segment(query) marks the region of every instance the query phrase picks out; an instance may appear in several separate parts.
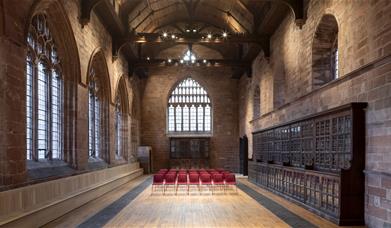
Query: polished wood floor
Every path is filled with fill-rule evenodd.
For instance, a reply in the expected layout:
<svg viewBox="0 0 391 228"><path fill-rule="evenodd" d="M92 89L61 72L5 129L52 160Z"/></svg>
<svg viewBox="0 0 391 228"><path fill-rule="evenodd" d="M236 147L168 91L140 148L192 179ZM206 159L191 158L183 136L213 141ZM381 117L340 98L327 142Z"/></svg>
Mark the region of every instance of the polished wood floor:
<svg viewBox="0 0 391 228"><path fill-rule="evenodd" d="M160 192L156 192L151 195L151 186L148 186L145 190L110 219L104 226L107 227L290 227L289 225L240 189L236 192L233 188L224 194L222 190L216 191L213 195L205 188L201 196L197 189L192 189L188 196L185 189L180 189L176 196L173 189L168 189L165 196ZM81 207L46 225L45 227L75 227L89 219L96 214L114 202L118 202L118 199L140 184L144 182L147 177L143 176L118 188L118 189L108 193L101 197ZM339 227L332 223L315 215L300 207L282 198L260 188L250 183L245 179L240 179L240 182L248 186L287 209L295 214L317 226L322 227Z"/></svg>

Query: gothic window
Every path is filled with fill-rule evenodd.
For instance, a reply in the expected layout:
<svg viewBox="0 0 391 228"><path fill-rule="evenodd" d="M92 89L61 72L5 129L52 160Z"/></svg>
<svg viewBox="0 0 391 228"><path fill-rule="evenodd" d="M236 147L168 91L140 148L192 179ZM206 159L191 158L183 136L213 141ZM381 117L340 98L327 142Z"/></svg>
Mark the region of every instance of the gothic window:
<svg viewBox="0 0 391 228"><path fill-rule="evenodd" d="M258 86L256 86L254 90L253 99L253 118L255 119L259 117L260 117L260 87Z"/></svg>
<svg viewBox="0 0 391 228"><path fill-rule="evenodd" d="M100 158L101 141L101 132L102 126L101 115L102 117L101 110L101 101L99 92L100 90L99 86L99 82L97 78L93 69L92 69L90 73L89 84L89 99L88 126L89 152L89 156L95 158Z"/></svg>
<svg viewBox="0 0 391 228"><path fill-rule="evenodd" d="M128 136L127 129L127 119L126 106L120 94L118 94L116 98L115 107L115 143L116 159L125 158L127 145L128 139L127 134Z"/></svg>
<svg viewBox="0 0 391 228"><path fill-rule="evenodd" d="M338 48L338 26L335 16L327 14L323 16L315 32L312 50L312 63L313 85L314 88L318 88L329 82L338 78L339 69Z"/></svg>
<svg viewBox="0 0 391 228"><path fill-rule="evenodd" d="M63 118L61 114L63 111L63 83L59 58L57 54L56 48L47 23L46 15L40 14L34 16L30 25L27 40L28 52L26 60L26 136L27 160L32 160L36 161L44 159L48 160L59 159L63 159L63 136L62 132L63 122Z"/></svg>
<svg viewBox="0 0 391 228"><path fill-rule="evenodd" d="M209 96L203 87L197 82L191 78L187 78L178 84L178 85L172 92L169 98L168 105L168 132L175 133L210 133L212 128L211 121L211 104Z"/></svg>

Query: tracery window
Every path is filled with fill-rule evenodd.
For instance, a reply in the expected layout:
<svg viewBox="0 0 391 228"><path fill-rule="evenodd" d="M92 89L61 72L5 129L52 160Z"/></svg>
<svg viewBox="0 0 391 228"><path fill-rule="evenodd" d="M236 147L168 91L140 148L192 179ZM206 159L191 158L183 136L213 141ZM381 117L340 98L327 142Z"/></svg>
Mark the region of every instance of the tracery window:
<svg viewBox="0 0 391 228"><path fill-rule="evenodd" d="M101 102L99 94L100 89L99 86L100 86L94 71L95 70L91 69L89 81L89 108L88 117L89 121L88 123L89 133L88 137L89 141L89 156L95 158L100 158L101 138L102 121L101 120Z"/></svg>
<svg viewBox="0 0 391 228"><path fill-rule="evenodd" d="M26 60L26 136L27 160L33 160L37 161L43 159L49 160L58 159L63 159L63 136L62 132L63 122L63 118L61 114L63 109L63 84L60 61L56 49L55 45L48 26L46 16L42 14L34 16L30 25L27 40L28 52Z"/></svg>
<svg viewBox="0 0 391 228"><path fill-rule="evenodd" d="M172 92L169 98L168 105L168 132L197 133L206 133L211 132L211 104L209 96L203 87L197 82L191 78L187 78L178 84L178 85Z"/></svg>

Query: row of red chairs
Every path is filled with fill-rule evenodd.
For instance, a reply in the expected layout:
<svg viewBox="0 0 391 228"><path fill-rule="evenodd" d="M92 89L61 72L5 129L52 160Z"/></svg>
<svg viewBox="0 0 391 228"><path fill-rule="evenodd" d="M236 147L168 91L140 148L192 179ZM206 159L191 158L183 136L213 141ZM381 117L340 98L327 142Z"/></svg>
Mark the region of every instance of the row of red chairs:
<svg viewBox="0 0 391 228"><path fill-rule="evenodd" d="M161 169L160 168L159 173L175 172L188 172L186 173L195 172L199 172L197 173L204 172L209 172L207 173L216 172L220 173L225 172L229 172L224 169L220 168L214 169L176 169L172 168L170 169Z"/></svg>
<svg viewBox="0 0 391 228"><path fill-rule="evenodd" d="M196 186L201 193L201 186L206 186L210 189L212 189L212 195L215 187L222 187L225 193L226 188L230 186L235 186L237 192L236 179L234 174L227 172L220 173L216 172L211 172L212 174L205 171L201 171L200 173L194 172L189 172L189 174L184 172L180 172L176 173L175 171L169 171L165 173L160 171L153 176L152 193L158 186L163 187L163 194L169 186L174 186L176 194L178 192L178 188L182 185L187 187L187 191L189 195L190 186Z"/></svg>

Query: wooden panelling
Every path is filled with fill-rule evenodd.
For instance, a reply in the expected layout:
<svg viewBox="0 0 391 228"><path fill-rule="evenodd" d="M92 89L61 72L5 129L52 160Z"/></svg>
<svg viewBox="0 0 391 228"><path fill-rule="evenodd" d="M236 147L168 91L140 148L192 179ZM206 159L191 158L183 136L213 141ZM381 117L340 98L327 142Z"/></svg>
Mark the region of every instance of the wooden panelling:
<svg viewBox="0 0 391 228"><path fill-rule="evenodd" d="M266 129L253 133L253 147L255 161L249 162L249 179L253 182L296 201L338 224L345 225L359 225L364 224L364 177L363 173L364 167L365 143L365 126L364 109L367 105L363 103L354 103L284 124Z"/></svg>

